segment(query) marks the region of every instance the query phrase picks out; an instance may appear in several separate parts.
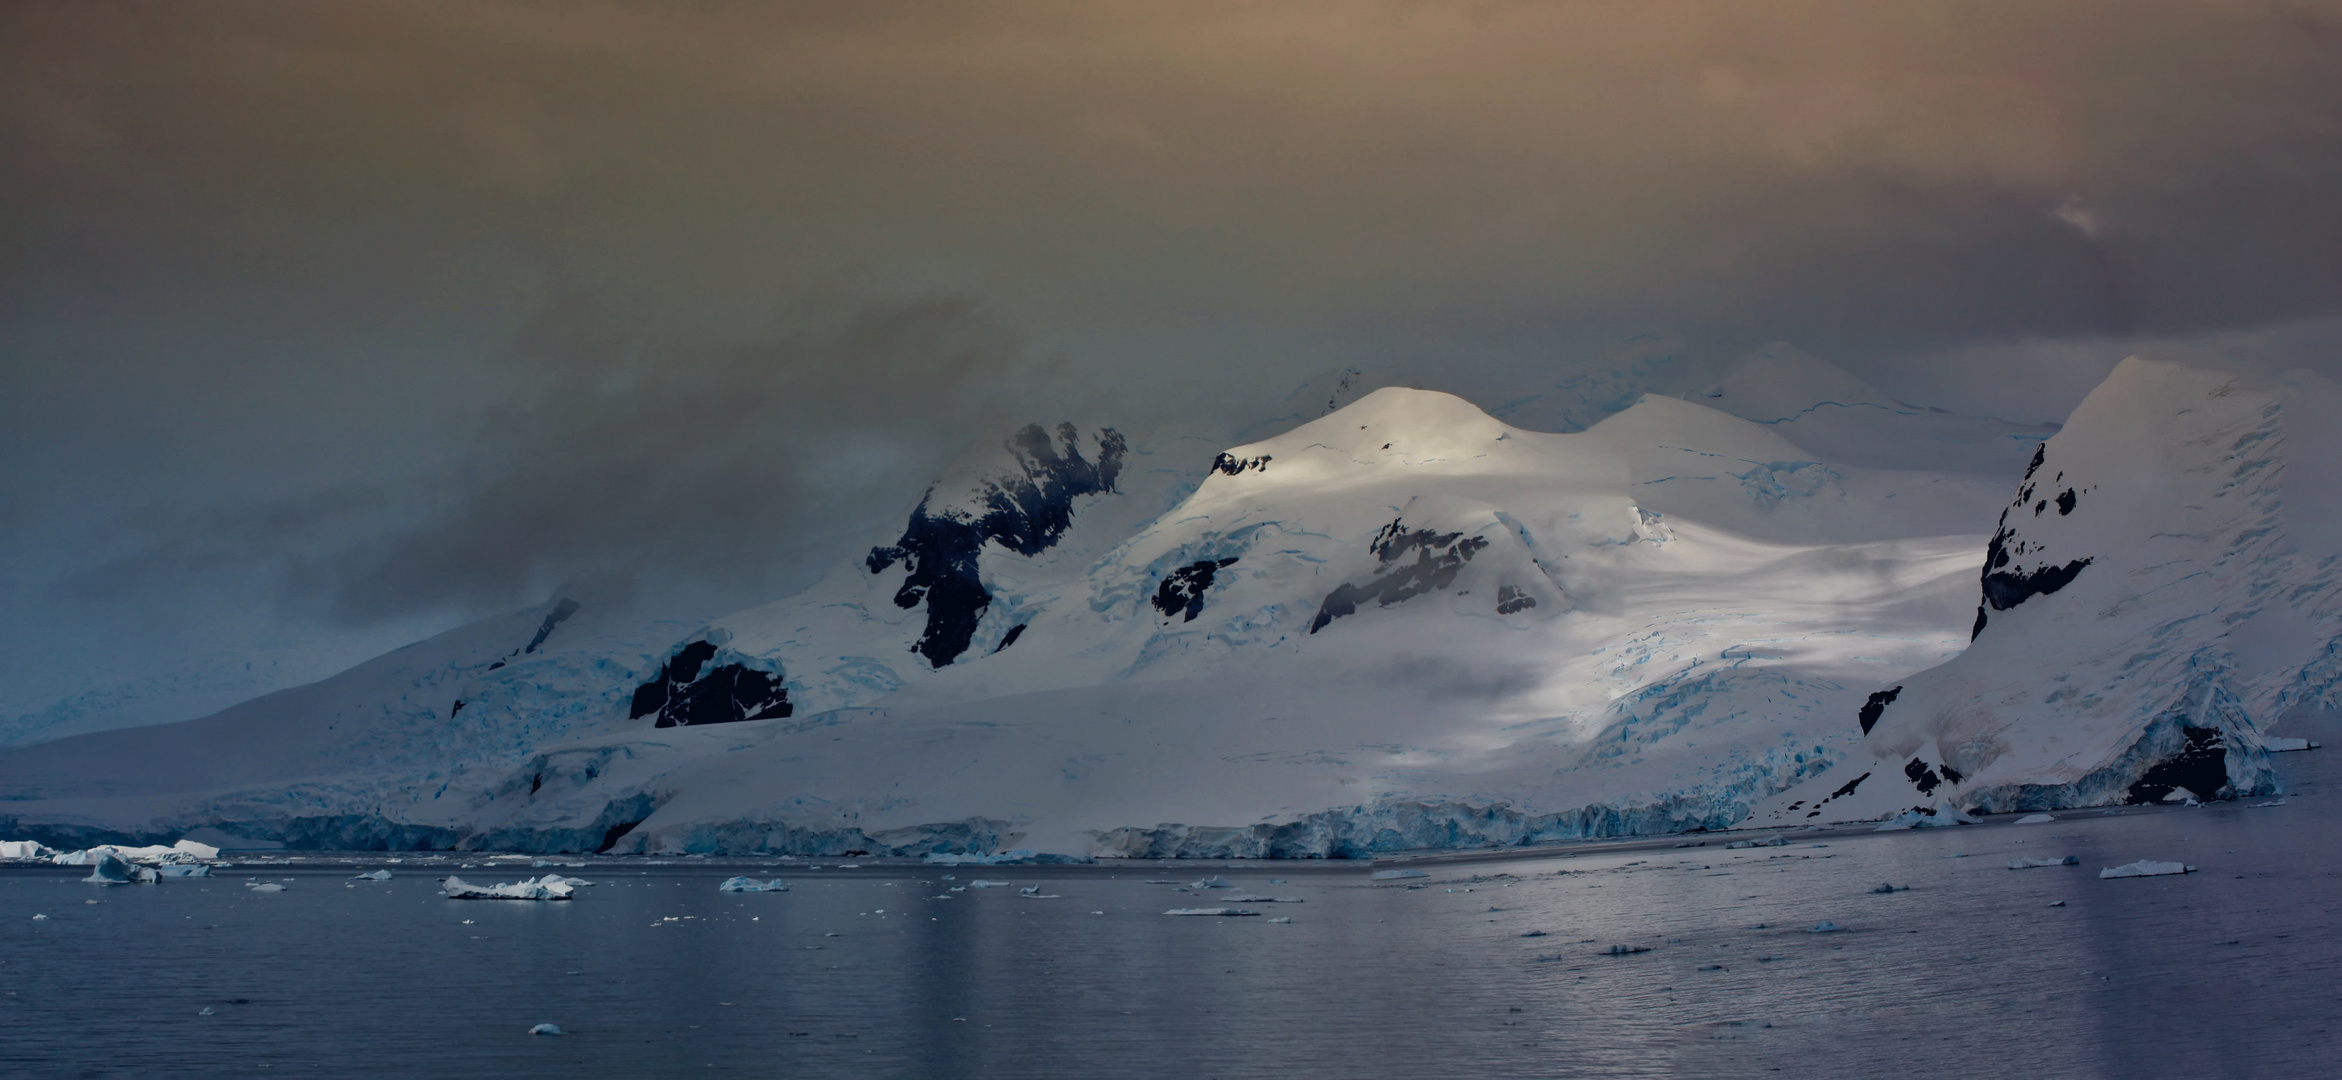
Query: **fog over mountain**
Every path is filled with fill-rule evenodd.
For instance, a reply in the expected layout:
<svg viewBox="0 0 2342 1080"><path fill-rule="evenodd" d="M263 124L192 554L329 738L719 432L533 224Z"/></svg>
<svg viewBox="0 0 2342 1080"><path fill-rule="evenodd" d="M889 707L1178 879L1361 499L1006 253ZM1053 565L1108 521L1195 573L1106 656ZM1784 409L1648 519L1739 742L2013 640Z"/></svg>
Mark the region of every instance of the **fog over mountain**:
<svg viewBox="0 0 2342 1080"><path fill-rule="evenodd" d="M1453 393L1529 431L1590 426L1624 392L1691 393L1767 348L1830 361L1896 401L2026 425L2059 423L2129 354L2342 370L2342 17L2331 4L2058 4L998 4L949 14L914 5L15 5L0 13L0 636L0 717L9 735L189 718L557 593L692 621L783 598L892 533L950 463L1028 422L1187 432L1199 447L1250 444L1320 415L1336 390L1399 384ZM2023 474L2023 459L1971 463L1999 492Z"/></svg>

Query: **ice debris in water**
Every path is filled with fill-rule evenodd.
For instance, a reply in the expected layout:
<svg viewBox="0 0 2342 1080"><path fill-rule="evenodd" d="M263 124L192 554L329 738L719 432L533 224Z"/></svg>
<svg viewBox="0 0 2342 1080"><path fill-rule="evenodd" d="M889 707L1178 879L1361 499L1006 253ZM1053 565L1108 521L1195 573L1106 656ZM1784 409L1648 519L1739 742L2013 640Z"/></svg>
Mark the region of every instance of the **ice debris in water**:
<svg viewBox="0 0 2342 1080"><path fill-rule="evenodd" d="M386 869L379 869L375 871L354 875L354 880L379 882L391 880L394 875Z"/></svg>
<svg viewBox="0 0 2342 1080"><path fill-rule="evenodd" d="M1602 951L1601 955L1620 956L1637 954L1652 951L1651 946L1615 944Z"/></svg>
<svg viewBox="0 0 2342 1080"><path fill-rule="evenodd" d="M528 1033L534 1035L559 1036L564 1034L563 1030L557 1025L552 1023L540 1023L530 1028Z"/></svg>
<svg viewBox="0 0 2342 1080"><path fill-rule="evenodd" d="M36 914L32 916L32 921L49 921L50 917L45 914Z"/></svg>
<svg viewBox="0 0 2342 1080"><path fill-rule="evenodd" d="M784 892L789 891L789 886L780 879L761 881L745 876L737 876L724 880L719 886L719 891L742 893Z"/></svg>
<svg viewBox="0 0 2342 1080"><path fill-rule="evenodd" d="M287 891L283 884L272 882L247 882L246 887L253 892L271 893Z"/></svg>
<svg viewBox="0 0 2342 1080"><path fill-rule="evenodd" d="M1214 907L1210 908L1176 908L1166 910L1163 914L1173 916L1255 916L1258 912L1225 907Z"/></svg>
<svg viewBox="0 0 2342 1080"><path fill-rule="evenodd" d="M1776 835L1768 838L1736 841L1724 845L1728 849L1745 849L1759 847L1767 847L1786 846L1789 842L1786 836Z"/></svg>
<svg viewBox="0 0 2342 1080"><path fill-rule="evenodd" d="M1416 869L1392 869L1372 872L1370 880L1392 880L1429 877L1428 872Z"/></svg>
<svg viewBox="0 0 2342 1080"><path fill-rule="evenodd" d="M1231 887L1229 882L1221 875L1211 875L1191 883L1189 887L1193 889L1202 889L1225 888Z"/></svg>
<svg viewBox="0 0 2342 1080"><path fill-rule="evenodd" d="M1815 934L1837 932L1842 931L1846 928L1832 922L1824 920L1805 932Z"/></svg>
<svg viewBox="0 0 2342 1080"><path fill-rule="evenodd" d="M2322 744L2305 738L2295 737L2276 737L2264 736L2262 741L2265 749L2272 752L2304 751L2319 748Z"/></svg>
<svg viewBox="0 0 2342 1080"><path fill-rule="evenodd" d="M464 882L460 877L450 876L442 881L443 892L451 899L566 900L570 899L574 888L568 881L555 880L559 875L547 875L545 879L531 878L512 884L478 885Z"/></svg>
<svg viewBox="0 0 2342 1080"><path fill-rule="evenodd" d="M2102 869L2099 875L2100 879L2154 876L2177 875L2195 871L2197 867L2177 862L2166 862L2143 859L2133 863Z"/></svg>
<svg viewBox="0 0 2342 1080"><path fill-rule="evenodd" d="M2044 824L2053 822L2057 819L2052 815L2045 813L2033 813L2017 819L2013 824L2022 825Z"/></svg>
<svg viewBox="0 0 2342 1080"><path fill-rule="evenodd" d="M1265 920L1269 923L1274 924L1289 924L1294 921L1290 916L1285 917L1275 917Z"/></svg>
<svg viewBox="0 0 2342 1080"><path fill-rule="evenodd" d="M204 864L167 864L153 867L151 871L157 879L173 879L206 878L212 876L212 867Z"/></svg>
<svg viewBox="0 0 2342 1080"><path fill-rule="evenodd" d="M2020 858L2008 862L2008 869L2015 870L2043 867L2079 865L2080 861L2077 856L2068 855L2054 858Z"/></svg>
<svg viewBox="0 0 2342 1080"><path fill-rule="evenodd" d="M1029 886L1020 889L1020 896L1025 898L1044 899L1062 898L1060 894L1045 894L1040 891L1041 886Z"/></svg>
<svg viewBox="0 0 2342 1080"><path fill-rule="evenodd" d="M968 886L980 889L1006 887L1011 883L1003 881L994 881L983 879L973 879Z"/></svg>

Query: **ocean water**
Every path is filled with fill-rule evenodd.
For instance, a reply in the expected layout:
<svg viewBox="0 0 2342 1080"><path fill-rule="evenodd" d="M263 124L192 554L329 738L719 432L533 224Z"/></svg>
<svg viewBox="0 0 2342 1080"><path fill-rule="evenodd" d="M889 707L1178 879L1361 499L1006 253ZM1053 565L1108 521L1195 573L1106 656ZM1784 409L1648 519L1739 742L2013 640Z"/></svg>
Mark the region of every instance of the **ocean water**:
<svg viewBox="0 0 2342 1080"><path fill-rule="evenodd" d="M597 882L568 903L451 901L438 894L438 876L505 882L542 871L352 856L224 868L212 879L100 888L69 868L0 870L0 1075L11 1077L578 1076L1181 1077L2312 1077L2337 1075L2342 1028L2342 859L2335 858L2334 749L2285 755L2283 803L2069 812L2050 825L1988 824L1917 832L1792 834L1789 846L1726 850L1727 837L1582 847L1568 854L1410 861L1426 878L1374 882L1363 865L1192 863L1056 868L788 865L766 860L591 859L555 870ZM2144 857L2196 864L2186 876L2101 881L2098 870ZM1226 903L1226 890L1177 890L1205 875L1301 903ZM786 894L721 894L720 879L745 872L790 881ZM1166 917L1166 908L1237 905L1255 917ZM2010 871L2009 859L2069 855L2081 865ZM350 884L351 872L388 866L393 881ZM284 892L253 892L249 879L282 882Z"/></svg>

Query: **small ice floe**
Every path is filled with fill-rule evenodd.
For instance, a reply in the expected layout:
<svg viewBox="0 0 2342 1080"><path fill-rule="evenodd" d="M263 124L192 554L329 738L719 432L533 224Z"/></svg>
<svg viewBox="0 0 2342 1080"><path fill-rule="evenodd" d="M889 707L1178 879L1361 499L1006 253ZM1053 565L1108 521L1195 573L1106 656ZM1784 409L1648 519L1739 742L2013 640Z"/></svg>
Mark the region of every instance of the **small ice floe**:
<svg viewBox="0 0 2342 1080"><path fill-rule="evenodd" d="M2080 865L2078 856L2069 855L2064 857L2021 858L2010 861L2007 865L2010 870L2017 870L2032 868Z"/></svg>
<svg viewBox="0 0 2342 1080"><path fill-rule="evenodd" d="M394 875L386 869L379 869L375 871L354 875L353 880L376 882L390 881Z"/></svg>
<svg viewBox="0 0 2342 1080"><path fill-rule="evenodd" d="M1165 910L1164 914L1171 916L1256 916L1258 912L1227 907L1213 907L1209 908L1177 908Z"/></svg>
<svg viewBox="0 0 2342 1080"><path fill-rule="evenodd" d="M1040 891L1041 886L1029 886L1020 889L1020 897L1036 899L1047 899L1062 898L1060 894L1045 894Z"/></svg>
<svg viewBox="0 0 2342 1080"><path fill-rule="evenodd" d="M983 879L975 879L970 882L968 887L978 888L979 889L1008 887L1011 883L1003 881L994 881Z"/></svg>
<svg viewBox="0 0 2342 1080"><path fill-rule="evenodd" d="M2283 798L2278 798L2248 805L2252 808L2271 807L2286 805L2287 800Z"/></svg>
<svg viewBox="0 0 2342 1080"><path fill-rule="evenodd" d="M1843 931L1847 928L1826 920L1818 923L1805 932L1815 934L1838 932Z"/></svg>
<svg viewBox="0 0 2342 1080"><path fill-rule="evenodd" d="M2177 803L2189 806L2200 806L2201 802L2198 796L2190 790L2184 787L2174 787L2171 791L2167 792L2160 801L2164 803Z"/></svg>
<svg viewBox="0 0 2342 1080"><path fill-rule="evenodd" d="M442 881L442 890L449 899L558 900L571 900L574 887L566 881L549 881L533 878L510 884L480 885L464 882L460 877L450 876Z"/></svg>
<svg viewBox="0 0 2342 1080"><path fill-rule="evenodd" d="M1640 945L1614 944L1601 951L1598 955L1621 956L1638 954L1652 951L1652 947Z"/></svg>
<svg viewBox="0 0 2342 1080"><path fill-rule="evenodd" d="M286 886L280 883L272 882L246 882L246 889L258 893L276 893L286 891Z"/></svg>
<svg viewBox="0 0 2342 1080"><path fill-rule="evenodd" d="M1219 888L1227 888L1232 887L1223 875L1212 875L1190 883L1188 888L1201 890Z"/></svg>
<svg viewBox="0 0 2342 1080"><path fill-rule="evenodd" d="M2053 815L2045 813L2033 813L2015 820L2012 824L2023 825L2046 824L2057 820Z"/></svg>
<svg viewBox="0 0 2342 1080"><path fill-rule="evenodd" d="M215 1015L215 1011L211 1007L207 1006L199 1011L198 1016L210 1016Z"/></svg>
<svg viewBox="0 0 2342 1080"><path fill-rule="evenodd" d="M1419 878L1425 878L1429 876L1427 872L1417 869L1403 868L1375 871L1370 876L1370 880L1380 881Z"/></svg>
<svg viewBox="0 0 2342 1080"><path fill-rule="evenodd" d="M1542 930L1529 930L1517 935L1523 938L1534 938L1547 936L1547 932Z"/></svg>
<svg viewBox="0 0 2342 1080"><path fill-rule="evenodd" d="M789 891L789 886L780 879L761 881L745 876L737 876L727 879L718 885L720 892L746 893L784 892Z"/></svg>
<svg viewBox="0 0 2342 1080"><path fill-rule="evenodd" d="M549 1022L536 1024L527 1031L531 1035L554 1036L561 1036L565 1032L557 1025Z"/></svg>
<svg viewBox="0 0 2342 1080"><path fill-rule="evenodd" d="M1303 898L1293 897L1282 897L1236 893L1224 898L1227 903L1304 903Z"/></svg>
<svg viewBox="0 0 2342 1080"><path fill-rule="evenodd" d="M1869 891L1874 894L1891 894L1900 891L1910 891L1908 886L1898 888L1890 883L1882 883L1882 885Z"/></svg>
<svg viewBox="0 0 2342 1080"><path fill-rule="evenodd" d="M50 916L38 913L32 916L32 921L50 921Z"/></svg>
<svg viewBox="0 0 2342 1080"><path fill-rule="evenodd" d="M1789 842L1786 836L1776 835L1769 838L1734 841L1724 845L1728 849L1744 849L1760 847L1769 847L1786 846Z"/></svg>
<svg viewBox="0 0 2342 1080"><path fill-rule="evenodd" d="M2098 876L2102 879L2175 875L2193 872L2198 868L2188 864L2143 859L2133 863L2102 869Z"/></svg>
<svg viewBox="0 0 2342 1080"><path fill-rule="evenodd" d="M1153 885L1178 885L1176 881L1169 879L1146 879L1142 884Z"/></svg>
<svg viewBox="0 0 2342 1080"><path fill-rule="evenodd" d="M1267 923L1274 924L1289 924L1293 922L1292 917L1287 916L1285 917L1273 917L1266 920Z"/></svg>
<svg viewBox="0 0 2342 1080"><path fill-rule="evenodd" d="M2319 748L2322 744L2305 738L2264 736L2262 741L2265 749L2271 752L2280 752L2303 751Z"/></svg>
<svg viewBox="0 0 2342 1080"><path fill-rule="evenodd" d="M1879 832L1973 824L1979 823L1978 819L1953 806L1948 802L1943 802L1932 808L1922 807L1913 808L1886 820L1874 830Z"/></svg>
<svg viewBox="0 0 2342 1080"><path fill-rule="evenodd" d="M2045 906L2055 908L2066 906L2066 900L2057 900L2049 903Z"/></svg>

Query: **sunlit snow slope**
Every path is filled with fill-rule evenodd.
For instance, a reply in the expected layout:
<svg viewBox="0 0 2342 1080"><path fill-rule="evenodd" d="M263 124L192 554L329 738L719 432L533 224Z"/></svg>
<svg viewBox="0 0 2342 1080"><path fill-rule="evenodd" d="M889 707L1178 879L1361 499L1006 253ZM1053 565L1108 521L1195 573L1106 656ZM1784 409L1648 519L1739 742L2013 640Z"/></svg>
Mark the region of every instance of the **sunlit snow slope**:
<svg viewBox="0 0 2342 1080"><path fill-rule="evenodd" d="M1448 394L1388 388L1264 442L1222 449L1186 437L1032 428L927 494L902 531L800 596L690 628L600 625L589 610L528 641L559 606L457 631L324 682L185 724L76 738L0 754L0 825L64 840L150 836L202 824L308 845L913 852L1030 848L1071 854L1312 855L1719 826L1853 751L1860 734L1846 723L1871 690L1947 659L1967 644L1978 564L2006 481L1990 475L1869 469L1828 460L1764 424L1684 401L1651 396L1582 432L1549 435L1512 428ZM1998 430L1978 436L1977 457L2009 453Z"/></svg>
<svg viewBox="0 0 2342 1080"><path fill-rule="evenodd" d="M1868 731L1855 757L1764 806L1753 823L1868 820L1902 812L1936 817L1943 808L1999 811L2266 793L2275 787L2259 734L2269 722L2296 706L2331 707L2342 672L2342 511L2333 489L2342 461L2342 390L2302 374L2270 384L2176 364L2132 359L2120 366L2042 449L2000 517L1980 574L1972 648L1937 668L1878 687L1849 722Z"/></svg>

